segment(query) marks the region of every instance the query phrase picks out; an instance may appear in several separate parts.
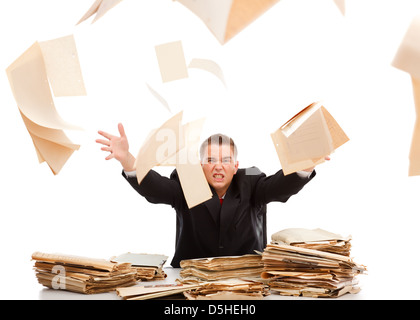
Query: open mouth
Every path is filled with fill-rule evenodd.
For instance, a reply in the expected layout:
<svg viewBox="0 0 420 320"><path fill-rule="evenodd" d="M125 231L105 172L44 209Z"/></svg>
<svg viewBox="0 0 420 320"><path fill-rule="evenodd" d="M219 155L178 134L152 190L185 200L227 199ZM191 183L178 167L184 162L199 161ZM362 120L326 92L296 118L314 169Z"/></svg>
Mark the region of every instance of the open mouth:
<svg viewBox="0 0 420 320"><path fill-rule="evenodd" d="M217 173L213 175L213 177L215 180L216 181L223 181L224 177L224 175L219 173Z"/></svg>

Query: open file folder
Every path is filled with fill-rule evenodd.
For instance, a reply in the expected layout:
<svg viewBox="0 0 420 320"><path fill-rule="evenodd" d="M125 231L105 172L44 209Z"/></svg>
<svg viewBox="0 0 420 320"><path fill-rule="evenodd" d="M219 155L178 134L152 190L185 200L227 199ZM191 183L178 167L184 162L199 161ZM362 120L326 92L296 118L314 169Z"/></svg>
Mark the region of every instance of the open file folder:
<svg viewBox="0 0 420 320"><path fill-rule="evenodd" d="M342 129L331 115L321 103L313 103L298 113L271 135L274 144L285 175L315 166L325 161L325 157L329 155L336 149L348 141L349 139Z"/></svg>

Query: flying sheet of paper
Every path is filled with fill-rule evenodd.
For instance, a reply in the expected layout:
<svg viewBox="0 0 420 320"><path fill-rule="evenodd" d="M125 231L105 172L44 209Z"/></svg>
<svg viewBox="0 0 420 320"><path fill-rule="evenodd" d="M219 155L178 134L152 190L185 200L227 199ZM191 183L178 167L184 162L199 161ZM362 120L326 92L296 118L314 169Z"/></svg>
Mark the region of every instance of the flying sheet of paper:
<svg viewBox="0 0 420 320"><path fill-rule="evenodd" d="M93 4L79 21L77 25L88 19L93 15L96 13L96 15L92 22L93 23L95 22L102 17L111 9L121 2L123 0L96 0Z"/></svg>
<svg viewBox="0 0 420 320"><path fill-rule="evenodd" d="M211 73L217 77L224 85L226 88L226 83L225 81L223 72L221 68L217 63L212 60L206 59L202 59L194 58L194 60L193 58L188 66L188 68L194 68L203 70Z"/></svg>
<svg viewBox="0 0 420 320"><path fill-rule="evenodd" d="M198 158L198 146L201 130L205 119L201 119L182 125L182 111L176 115L167 121L158 130L153 130L139 151L136 161L137 182L140 184L146 174L155 166L176 166L182 189L189 209L211 198L212 194Z"/></svg>
<svg viewBox="0 0 420 320"><path fill-rule="evenodd" d="M186 61L181 41L176 41L155 46L155 49L161 77L163 83L188 78L189 74L188 69L199 69L211 73L215 76L226 86L223 72L220 66L215 61L208 59L193 58L187 67ZM151 92L166 108L170 109L166 101L152 88L147 84L148 87Z"/></svg>
<svg viewBox="0 0 420 320"><path fill-rule="evenodd" d="M166 166L175 166L179 164L200 164L198 152L198 146L200 142L200 137L203 125L206 119L202 118L197 120L184 124L181 129L179 133L179 138L183 141L178 151L170 157L169 157L159 164L161 165Z"/></svg>
<svg viewBox="0 0 420 320"><path fill-rule="evenodd" d="M60 117L54 105L45 63L40 44L36 42L7 69L7 71L13 92L18 105L21 112L34 122L45 127L59 129L77 129L77 127L66 122Z"/></svg>
<svg viewBox="0 0 420 320"><path fill-rule="evenodd" d="M416 79L420 79L420 15L413 19L400 45L392 63L393 66L406 72Z"/></svg>
<svg viewBox="0 0 420 320"><path fill-rule="evenodd" d="M86 90L84 84L74 37L71 35L48 41L39 42L42 51L49 80L55 97L72 96L82 96L86 95Z"/></svg>
<svg viewBox="0 0 420 320"><path fill-rule="evenodd" d="M393 66L410 74L412 79L414 99L416 114L416 118L409 157L410 162L409 167L409 176L416 176L420 175L420 119L419 121L420 113L420 16L416 16L412 21L401 43L392 63Z"/></svg>
<svg viewBox="0 0 420 320"><path fill-rule="evenodd" d="M28 131L30 134L34 144L40 164L46 161L54 174L58 174L74 151L79 150L80 146L71 142L62 130L47 128L38 125L27 118L21 113L22 118Z"/></svg>
<svg viewBox="0 0 420 320"><path fill-rule="evenodd" d="M409 172L409 176L416 176L420 175L420 80L416 78L412 77L412 80L414 97L416 113L416 118L411 145L411 148L409 156L410 163Z"/></svg>
<svg viewBox="0 0 420 320"><path fill-rule="evenodd" d="M346 1L344 0L334 0L335 3L338 8L342 14L344 16L346 12Z"/></svg>
<svg viewBox="0 0 420 320"><path fill-rule="evenodd" d="M168 82L176 80L183 79L188 77L188 72L186 62L182 45L182 41L176 41L155 46L155 49L160 71L163 83Z"/></svg>
<svg viewBox="0 0 420 320"><path fill-rule="evenodd" d="M256 1L244 0L177 0L200 18L214 35L221 44L224 44L240 32L280 0L260 0Z"/></svg>
<svg viewBox="0 0 420 320"><path fill-rule="evenodd" d="M210 188L203 172L199 158L198 151L200 140L200 136L205 119L202 118L183 125L180 138L184 137L184 146L178 152L161 164L162 165L169 166L173 165L176 166L180 181L188 207L191 208L211 198L212 194Z"/></svg>
<svg viewBox="0 0 420 320"><path fill-rule="evenodd" d="M209 186L200 163L194 164L186 163L188 164L177 164L176 167L184 194L188 207L191 208L212 198L212 193Z"/></svg>
<svg viewBox="0 0 420 320"><path fill-rule="evenodd" d="M161 94L160 94L155 90L147 83L146 82L146 86L147 86L149 90L156 99L170 112L171 112L171 110L168 102L163 98Z"/></svg>
<svg viewBox="0 0 420 320"><path fill-rule="evenodd" d="M143 179L152 168L161 164L168 160L172 156L176 154L183 146L183 139L180 139L180 131L182 127L182 119L183 113L182 111L177 114L168 120L159 128L152 131L140 149L137 156L135 165L137 178L139 185Z"/></svg>
<svg viewBox="0 0 420 320"><path fill-rule="evenodd" d="M79 149L78 145L74 144L68 139L63 130L68 129L82 129L78 127L68 123L60 117L55 107L51 91L51 87L60 95L82 95L86 93L77 56L77 52L73 36L69 36L44 42L36 42L6 69L12 91L25 124L32 139L40 162L47 162L54 174L58 174L68 159L74 151ZM62 76L64 71L67 76Z"/></svg>

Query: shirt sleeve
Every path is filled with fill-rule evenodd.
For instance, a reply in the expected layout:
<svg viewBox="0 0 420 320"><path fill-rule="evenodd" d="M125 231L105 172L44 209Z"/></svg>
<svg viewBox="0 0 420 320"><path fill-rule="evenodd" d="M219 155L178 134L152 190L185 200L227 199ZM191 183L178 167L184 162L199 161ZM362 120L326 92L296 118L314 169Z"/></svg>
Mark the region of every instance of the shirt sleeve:
<svg viewBox="0 0 420 320"><path fill-rule="evenodd" d="M136 171L124 171L124 173L127 177L131 178L135 178L136 176Z"/></svg>
<svg viewBox="0 0 420 320"><path fill-rule="evenodd" d="M298 176L304 179L307 178L305 179L309 178L313 171L310 172L306 171L298 171L296 172Z"/></svg>

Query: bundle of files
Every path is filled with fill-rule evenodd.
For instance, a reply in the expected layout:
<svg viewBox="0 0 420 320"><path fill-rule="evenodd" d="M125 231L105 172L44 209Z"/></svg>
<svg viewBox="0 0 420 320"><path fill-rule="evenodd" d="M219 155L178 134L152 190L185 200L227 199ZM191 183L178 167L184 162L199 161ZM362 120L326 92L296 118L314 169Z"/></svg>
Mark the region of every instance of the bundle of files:
<svg viewBox="0 0 420 320"><path fill-rule="evenodd" d="M114 262L125 263L131 263L132 268L136 270L136 280L140 281L164 280L167 276L163 269L163 267L167 260L168 256L164 255L155 254L137 253L129 253L122 254L116 257L112 257L110 260Z"/></svg>
<svg viewBox="0 0 420 320"><path fill-rule="evenodd" d="M35 260L34 268L38 282L48 288L65 290L79 293L88 294L107 292L112 291L119 287L130 286L136 284L136 272L129 263L121 263L113 262L103 259L90 258L70 255L54 254L36 252L32 254L32 260Z"/></svg>
<svg viewBox="0 0 420 320"><path fill-rule="evenodd" d="M235 256L228 256L209 258L182 260L180 263L181 268L180 275L181 279L179 281L182 283L196 283L208 281L214 281L235 278L259 278L263 269L263 263L260 255L256 254L247 254L249 255Z"/></svg>
<svg viewBox="0 0 420 320"><path fill-rule="evenodd" d="M268 285L265 284L259 281L240 279L227 279L225 280L206 282L196 288L183 292L184 296L189 300L259 300L270 294Z"/></svg>
<svg viewBox="0 0 420 320"><path fill-rule="evenodd" d="M339 297L346 293L358 293L360 289L356 276L365 272L367 267L355 263L348 253L350 237L344 238L320 229L311 230L303 229L287 229L273 235L276 240L267 245L262 255L262 259L264 263L264 271L260 276L268 281L271 291L284 295L315 297ZM290 239L286 242L278 239Z"/></svg>
<svg viewBox="0 0 420 320"><path fill-rule="evenodd" d="M351 244L351 236L343 237L340 235L321 229L289 228L274 233L271 237L271 243L276 244L286 244L304 248L317 250L349 256L350 256Z"/></svg>

